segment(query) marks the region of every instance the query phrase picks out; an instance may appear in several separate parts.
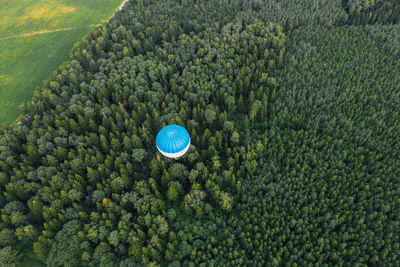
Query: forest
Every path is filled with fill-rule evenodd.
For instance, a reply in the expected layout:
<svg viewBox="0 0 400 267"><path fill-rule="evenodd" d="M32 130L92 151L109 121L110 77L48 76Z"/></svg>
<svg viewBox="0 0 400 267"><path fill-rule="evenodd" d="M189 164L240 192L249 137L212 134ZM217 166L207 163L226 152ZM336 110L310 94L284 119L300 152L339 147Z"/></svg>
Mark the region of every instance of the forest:
<svg viewBox="0 0 400 267"><path fill-rule="evenodd" d="M398 266L400 262L400 32L399 24L400 4L394 0L305 0L300 2L293 0L131 0L110 21L101 25L74 46L68 61L59 67L21 108L24 115L20 125L9 125L0 135L0 266L22 266L24 250L31 249L42 264L49 266L291 266ZM168 124L179 124L187 129L191 137L189 152L177 160L166 158L157 151L155 140L158 131Z"/></svg>

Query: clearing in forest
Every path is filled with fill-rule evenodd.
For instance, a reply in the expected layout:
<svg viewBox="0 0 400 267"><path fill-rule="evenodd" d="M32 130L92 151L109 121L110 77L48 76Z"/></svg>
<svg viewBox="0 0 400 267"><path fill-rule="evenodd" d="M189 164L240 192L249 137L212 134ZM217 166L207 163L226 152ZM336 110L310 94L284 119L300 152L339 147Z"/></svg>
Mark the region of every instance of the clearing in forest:
<svg viewBox="0 0 400 267"><path fill-rule="evenodd" d="M15 120L21 112L18 107L21 103L30 99L34 90L63 62L67 60L69 52L75 42L94 29L98 23L109 18L121 4L122 0L88 0L84 1L76 0L32 0L10 1L0 0L0 122L0 129Z"/></svg>

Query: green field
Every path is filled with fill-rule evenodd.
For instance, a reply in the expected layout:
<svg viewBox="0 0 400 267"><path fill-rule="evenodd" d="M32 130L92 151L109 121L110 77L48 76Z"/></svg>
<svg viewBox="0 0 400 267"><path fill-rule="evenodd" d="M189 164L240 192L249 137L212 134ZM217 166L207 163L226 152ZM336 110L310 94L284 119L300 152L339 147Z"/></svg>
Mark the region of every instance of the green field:
<svg viewBox="0 0 400 267"><path fill-rule="evenodd" d="M122 0L88 0L84 1L72 0L32 0L12 1L0 0L0 129L6 125L15 121L21 112L18 107L21 103L30 99L34 90L63 62L68 58L69 51L75 42L94 29L96 25L108 19L122 2Z"/></svg>

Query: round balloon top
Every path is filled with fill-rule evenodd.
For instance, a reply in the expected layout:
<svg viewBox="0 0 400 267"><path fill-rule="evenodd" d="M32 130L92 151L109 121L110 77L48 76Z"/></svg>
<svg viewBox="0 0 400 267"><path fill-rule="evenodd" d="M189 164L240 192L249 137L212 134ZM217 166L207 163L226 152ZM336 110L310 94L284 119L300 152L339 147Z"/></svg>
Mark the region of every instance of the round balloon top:
<svg viewBox="0 0 400 267"><path fill-rule="evenodd" d="M165 156L171 158L177 158L181 156L186 153L189 148L190 144L190 136L187 130L183 126L173 124L166 126L159 131L156 137L156 144L159 151Z"/></svg>

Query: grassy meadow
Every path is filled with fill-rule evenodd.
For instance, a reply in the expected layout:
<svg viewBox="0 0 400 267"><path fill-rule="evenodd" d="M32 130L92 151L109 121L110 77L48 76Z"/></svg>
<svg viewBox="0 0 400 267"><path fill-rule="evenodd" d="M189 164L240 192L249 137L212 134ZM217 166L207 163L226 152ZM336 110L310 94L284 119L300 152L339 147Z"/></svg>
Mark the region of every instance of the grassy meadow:
<svg viewBox="0 0 400 267"><path fill-rule="evenodd" d="M75 42L95 28L97 24L109 19L123 0L28 0L12 1L0 0L0 129L16 120L21 112L18 107L21 103L30 99L34 90L63 62L68 58L69 51Z"/></svg>

